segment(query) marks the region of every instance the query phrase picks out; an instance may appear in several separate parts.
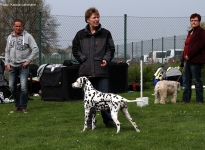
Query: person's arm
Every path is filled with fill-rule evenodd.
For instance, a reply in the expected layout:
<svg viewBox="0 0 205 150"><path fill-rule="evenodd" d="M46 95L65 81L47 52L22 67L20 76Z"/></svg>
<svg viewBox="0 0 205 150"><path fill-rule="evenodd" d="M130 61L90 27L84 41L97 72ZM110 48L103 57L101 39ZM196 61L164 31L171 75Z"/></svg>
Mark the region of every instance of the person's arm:
<svg viewBox="0 0 205 150"><path fill-rule="evenodd" d="M39 50L34 38L30 35L28 38L29 38L28 41L29 48L31 49L31 53L27 60L25 61L28 63L29 63L34 60L37 56L39 52Z"/></svg>
<svg viewBox="0 0 205 150"><path fill-rule="evenodd" d="M72 42L72 51L73 55L77 61L81 64L83 62L87 59L85 55L82 54L81 49L80 40L79 35L79 31L74 38Z"/></svg>
<svg viewBox="0 0 205 150"><path fill-rule="evenodd" d="M188 59L193 59L191 58L195 57L196 54L204 47L205 43L205 32L202 28L201 30L195 31L197 32L195 37L193 38L195 38L195 42L193 46L192 44L192 47L189 47L188 54L187 53Z"/></svg>
<svg viewBox="0 0 205 150"><path fill-rule="evenodd" d="M11 70L10 63L10 53L9 44L11 37L11 35L9 35L7 39L7 42L5 50L5 65L7 70L10 71Z"/></svg>
<svg viewBox="0 0 205 150"><path fill-rule="evenodd" d="M113 59L115 51L115 47L114 42L112 38L110 31L107 38L106 52L103 58L103 60L106 60L108 64L112 59Z"/></svg>
<svg viewBox="0 0 205 150"><path fill-rule="evenodd" d="M11 38L11 35L9 35L7 39L7 42L5 50L5 66L10 63L10 55L9 42Z"/></svg>

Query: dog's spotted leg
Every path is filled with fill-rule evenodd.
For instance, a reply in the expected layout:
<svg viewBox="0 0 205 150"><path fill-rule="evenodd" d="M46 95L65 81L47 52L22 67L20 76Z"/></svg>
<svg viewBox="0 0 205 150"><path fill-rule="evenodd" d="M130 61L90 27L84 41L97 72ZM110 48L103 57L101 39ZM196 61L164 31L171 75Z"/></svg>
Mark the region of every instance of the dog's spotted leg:
<svg viewBox="0 0 205 150"><path fill-rule="evenodd" d="M90 110L89 109L85 109L85 114L84 115L85 119L83 120L85 120L84 125L84 129L83 130L84 132L87 128L87 123Z"/></svg>
<svg viewBox="0 0 205 150"><path fill-rule="evenodd" d="M139 128L138 127L134 121L132 119L129 113L127 107L126 109L125 107L121 109L122 112L125 116L130 122L133 126L135 128L136 132L140 132Z"/></svg>
<svg viewBox="0 0 205 150"><path fill-rule="evenodd" d="M120 131L120 123L117 117L118 115L118 111L114 109L111 109L111 114L112 118L115 123L117 127L117 132L115 133L119 133Z"/></svg>
<svg viewBox="0 0 205 150"><path fill-rule="evenodd" d="M96 127L96 111L93 110L92 113L92 129L93 131Z"/></svg>

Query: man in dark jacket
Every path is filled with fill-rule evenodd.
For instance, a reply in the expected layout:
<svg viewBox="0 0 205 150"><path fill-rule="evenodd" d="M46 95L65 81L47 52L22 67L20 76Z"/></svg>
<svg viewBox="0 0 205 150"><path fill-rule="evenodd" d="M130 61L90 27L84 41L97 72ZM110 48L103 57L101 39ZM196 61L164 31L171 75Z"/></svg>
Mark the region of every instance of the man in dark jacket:
<svg viewBox="0 0 205 150"><path fill-rule="evenodd" d="M190 102L192 91L191 89L192 77L194 82L196 91L196 99L197 103L201 104L204 102L203 97L203 86L201 78L201 72L202 66L205 62L205 31L204 29L200 27L201 16L199 14L195 13L190 16L190 23L192 28L189 32L187 38L185 42L184 50L182 58L180 62L182 67L183 65L184 67L184 91L182 99L182 103L186 103Z"/></svg>
<svg viewBox="0 0 205 150"><path fill-rule="evenodd" d="M85 76L89 77L91 82L95 89L96 89L102 92L109 92L108 81L108 64L112 59L114 55L115 49L114 43L110 32L107 30L101 27L100 21L100 17L99 13L97 9L92 7L88 9L85 13L85 19L86 23L88 23L85 28L77 32L77 33L73 40L72 47L72 51L74 56L79 63L80 63L79 76ZM101 111L101 114L106 127L112 127L114 126L113 121L111 117L110 110L105 110L107 111ZM88 125L90 127L91 127L92 117L91 115L92 111L89 116Z"/></svg>

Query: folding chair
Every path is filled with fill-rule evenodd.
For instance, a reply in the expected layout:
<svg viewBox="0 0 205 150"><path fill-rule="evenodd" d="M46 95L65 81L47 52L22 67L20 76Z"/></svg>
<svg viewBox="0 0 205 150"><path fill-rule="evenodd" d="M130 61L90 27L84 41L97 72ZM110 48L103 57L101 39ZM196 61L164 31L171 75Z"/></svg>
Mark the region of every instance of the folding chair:
<svg viewBox="0 0 205 150"><path fill-rule="evenodd" d="M0 91L4 93L4 95L9 95L9 100L11 98L11 94L9 89L9 85L7 79L5 77L5 67L4 62L1 58L0 61Z"/></svg>

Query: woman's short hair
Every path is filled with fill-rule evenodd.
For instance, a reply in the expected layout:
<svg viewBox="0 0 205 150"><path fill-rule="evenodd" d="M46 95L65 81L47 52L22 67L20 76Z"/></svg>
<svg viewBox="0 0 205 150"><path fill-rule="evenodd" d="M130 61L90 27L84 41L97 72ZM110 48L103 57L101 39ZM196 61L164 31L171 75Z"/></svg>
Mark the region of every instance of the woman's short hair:
<svg viewBox="0 0 205 150"><path fill-rule="evenodd" d="M87 24L87 19L91 17L93 13L94 14L95 14L99 16L100 16L99 13L99 11L94 7L89 8L87 11L86 9L85 16L85 21Z"/></svg>
<svg viewBox="0 0 205 150"><path fill-rule="evenodd" d="M200 23L201 19L201 15L196 13L195 13L190 16L190 20L197 17Z"/></svg>

